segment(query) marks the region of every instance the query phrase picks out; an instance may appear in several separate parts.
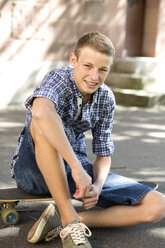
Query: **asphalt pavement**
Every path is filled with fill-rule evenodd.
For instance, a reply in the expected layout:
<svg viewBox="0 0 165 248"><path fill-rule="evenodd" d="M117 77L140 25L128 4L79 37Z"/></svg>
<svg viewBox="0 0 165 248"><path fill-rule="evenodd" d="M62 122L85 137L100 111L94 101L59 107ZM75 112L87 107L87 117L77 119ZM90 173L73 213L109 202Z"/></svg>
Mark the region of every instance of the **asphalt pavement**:
<svg viewBox="0 0 165 248"><path fill-rule="evenodd" d="M149 109L141 108L117 106L114 120L113 137L115 145L115 153L112 159L112 171L119 174L138 180L145 180L155 182L159 184L159 191L165 194L165 108L159 107ZM93 248L165 248L165 218L158 223L141 225L131 227L95 229L91 229L92 233L90 240ZM31 203L20 202L17 207L20 215L20 221L15 227L6 227L0 219L0 248L28 248L37 247L62 248L60 238L55 239L54 241L48 242L43 241L34 245L27 242L26 237L29 230L33 224L38 218L47 205L47 202ZM25 110L11 109L0 110L0 188L10 188L16 186L15 181L11 178L10 171L10 162L16 148L18 136L23 126L26 112ZM87 131L86 136L88 156L92 162L94 157L91 151L91 133ZM77 209L81 208L81 204L77 201L72 202Z"/></svg>

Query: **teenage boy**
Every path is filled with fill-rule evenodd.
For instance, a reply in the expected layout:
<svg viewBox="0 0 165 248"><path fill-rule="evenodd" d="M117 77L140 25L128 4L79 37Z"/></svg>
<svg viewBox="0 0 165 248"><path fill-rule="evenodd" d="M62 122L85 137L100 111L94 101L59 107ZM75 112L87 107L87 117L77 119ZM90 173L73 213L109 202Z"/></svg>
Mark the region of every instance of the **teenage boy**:
<svg viewBox="0 0 165 248"><path fill-rule="evenodd" d="M28 111L25 126L20 136L18 148L12 163L12 171L18 186L28 192L35 194L51 194L57 206L50 204L43 213L40 218L34 225L30 231L27 238L29 242L35 243L43 239L49 240L59 234L62 240L63 248L76 247L82 248L91 247L87 239L91 234L89 227L99 227L128 226L143 223L154 222L164 217L165 213L165 197L159 193L146 186L129 179L113 173L109 173L111 164L111 157L114 151L114 147L111 135L114 114L115 100L112 92L104 83L112 65L115 52L112 44L109 38L98 32L90 32L81 36L76 45L75 51L70 54L70 61L72 68L70 67L53 70L46 75L41 84L27 100L25 104ZM97 155L93 166L88 160L86 154L85 142L83 133L91 128L93 139L93 153ZM87 210L97 206L102 208L77 213L72 204L71 199L72 196L77 199L82 199L84 209Z"/></svg>

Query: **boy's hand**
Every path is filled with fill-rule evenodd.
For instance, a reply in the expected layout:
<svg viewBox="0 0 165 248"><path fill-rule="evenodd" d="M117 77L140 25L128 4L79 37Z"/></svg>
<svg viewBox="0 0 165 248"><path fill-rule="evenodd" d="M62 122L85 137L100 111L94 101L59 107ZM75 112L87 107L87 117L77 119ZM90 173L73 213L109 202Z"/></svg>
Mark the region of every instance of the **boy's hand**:
<svg viewBox="0 0 165 248"><path fill-rule="evenodd" d="M83 198L85 194L86 191L88 191L92 183L92 179L83 168L81 165L80 167L72 169L72 175L74 182L75 180L76 186L76 191L74 195L73 195L76 199Z"/></svg>
<svg viewBox="0 0 165 248"><path fill-rule="evenodd" d="M83 202L83 205L84 209L89 209L95 207L96 203L97 204L99 197L99 196L101 192L96 186L97 185L92 184L89 189L89 191L88 189L85 193L85 197L82 198Z"/></svg>

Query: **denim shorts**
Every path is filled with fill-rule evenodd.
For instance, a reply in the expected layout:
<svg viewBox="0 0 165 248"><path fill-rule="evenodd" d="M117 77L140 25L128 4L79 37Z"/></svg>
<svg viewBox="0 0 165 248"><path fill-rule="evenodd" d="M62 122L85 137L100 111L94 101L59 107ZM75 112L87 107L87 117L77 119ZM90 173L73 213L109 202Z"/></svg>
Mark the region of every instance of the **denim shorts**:
<svg viewBox="0 0 165 248"><path fill-rule="evenodd" d="M15 179L18 187L22 188L25 191L33 194L42 195L50 195L50 193L43 177L40 171L36 162L35 156L34 145L29 128L26 128L25 133L19 152L19 156L15 164L14 170L15 174ZM133 180L119 175L114 173L110 172L105 182L97 204L98 207L104 208L116 205L128 205L132 206L136 205L139 200L149 192L153 189L140 183ZM69 189L72 197L76 189L75 184L71 175L71 170L68 164L64 161L65 168L68 181ZM92 164L89 163L89 165L85 165L84 168L93 180Z"/></svg>

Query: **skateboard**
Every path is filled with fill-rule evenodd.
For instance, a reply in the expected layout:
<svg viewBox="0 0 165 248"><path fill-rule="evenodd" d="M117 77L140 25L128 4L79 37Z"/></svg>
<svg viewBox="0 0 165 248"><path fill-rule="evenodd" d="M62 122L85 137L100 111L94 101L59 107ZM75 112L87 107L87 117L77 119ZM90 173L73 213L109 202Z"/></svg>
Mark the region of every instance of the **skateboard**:
<svg viewBox="0 0 165 248"><path fill-rule="evenodd" d="M9 188L7 189L0 189L0 210L1 218L5 225L10 226L17 224L19 220L19 215L15 208L17 204L21 201L28 202L51 201L54 199L50 196L45 196L35 195L27 193L21 189L19 188ZM139 181L139 183L141 183L150 187L154 189L156 189L158 188L158 184L153 182L145 181Z"/></svg>
<svg viewBox="0 0 165 248"><path fill-rule="evenodd" d="M47 196L35 195L27 193L21 189L19 188L9 188L7 189L0 189L0 212L1 218L4 224L8 226L11 226L17 224L19 220L19 215L15 208L20 201L28 202L51 201L54 199L50 196Z"/></svg>

